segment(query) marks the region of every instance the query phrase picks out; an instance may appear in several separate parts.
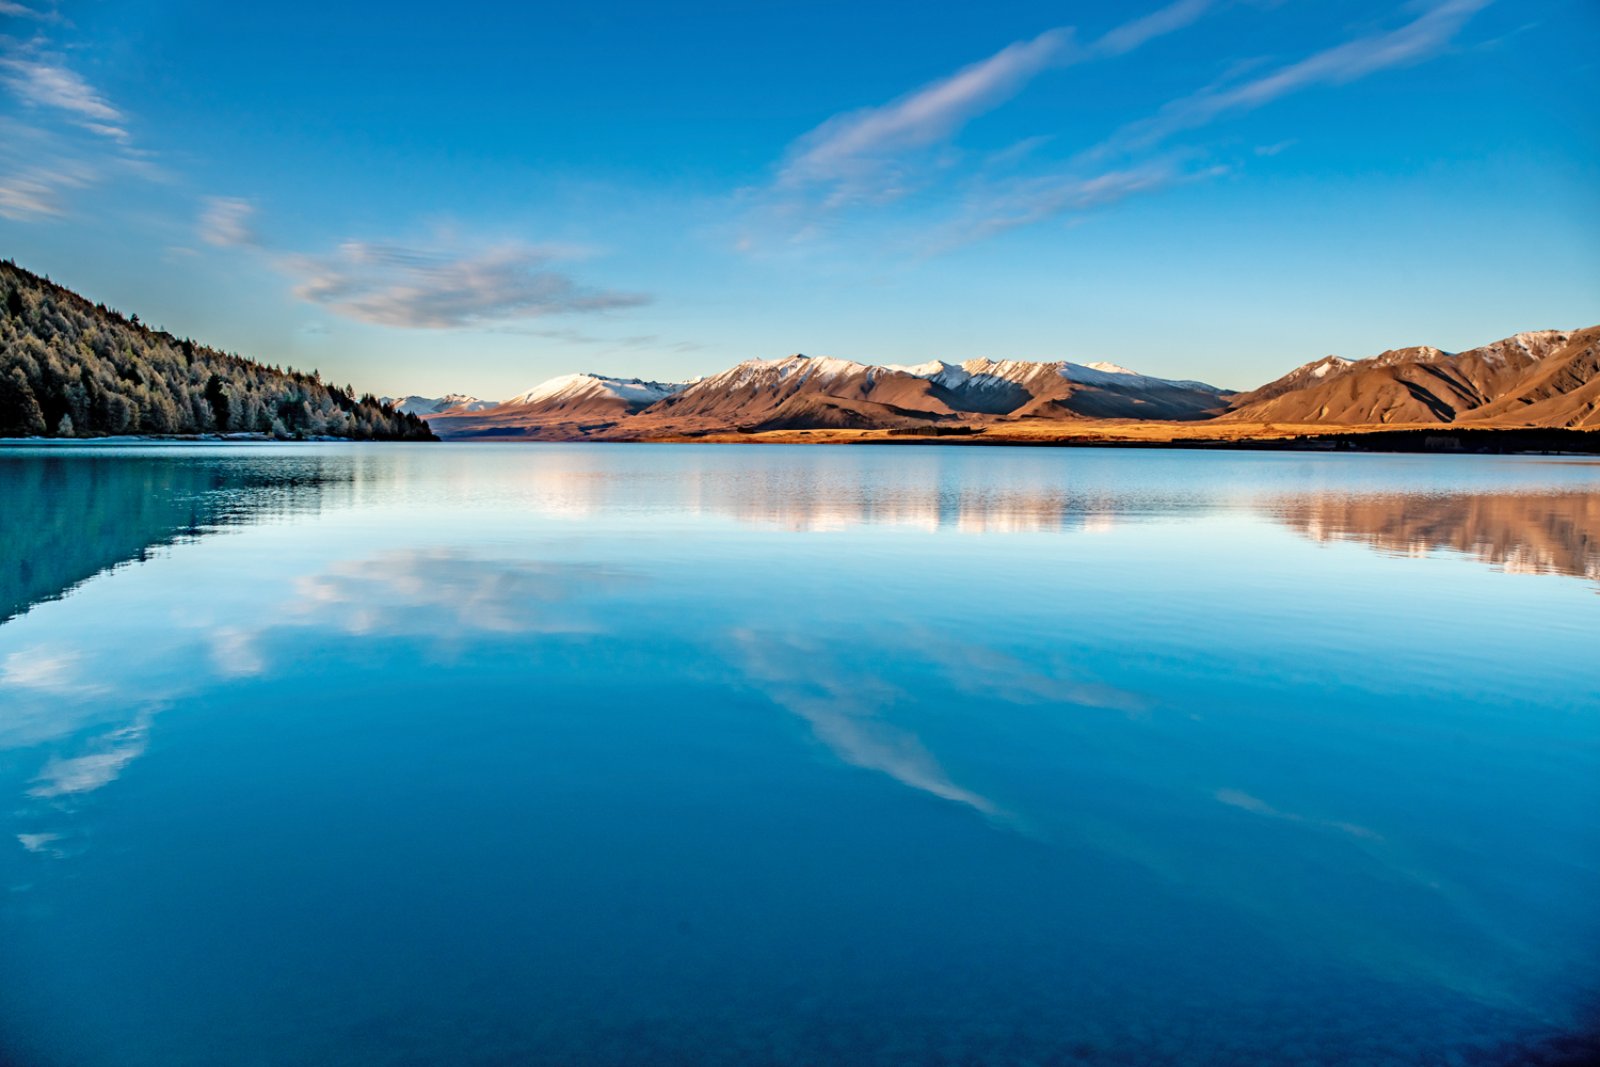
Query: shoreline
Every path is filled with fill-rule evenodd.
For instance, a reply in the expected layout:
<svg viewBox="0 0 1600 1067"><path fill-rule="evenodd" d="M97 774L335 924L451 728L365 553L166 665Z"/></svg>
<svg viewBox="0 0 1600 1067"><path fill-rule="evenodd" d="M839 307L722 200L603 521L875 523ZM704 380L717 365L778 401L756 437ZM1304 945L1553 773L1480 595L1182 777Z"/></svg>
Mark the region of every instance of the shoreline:
<svg viewBox="0 0 1600 1067"><path fill-rule="evenodd" d="M54 437L0 438L0 448L79 448L138 445L389 444L643 444L864 445L912 446L925 445L988 447L1170 449L1209 451L1471 455L1600 455L1600 431L1575 429L1406 427L1393 429L1361 428L1321 431L1303 427L1240 426L1237 433L1217 435L1215 424L1178 424L1194 432L1170 433L1175 424L1109 425L1065 433L1059 427L1016 429L987 427L964 433L910 433L887 430L781 430L754 432L731 430L630 437L598 436L545 437L504 435L448 437L432 441L330 437L279 439L267 434L143 435L62 438Z"/></svg>
<svg viewBox="0 0 1600 1067"><path fill-rule="evenodd" d="M109 435L97 437L0 437L0 447L88 447L112 445L171 444L215 445L222 444L315 444L338 443L364 444L415 443L438 443L436 439L432 441L398 438L355 438L331 436L316 436L300 438L277 438L267 433L238 433L234 434L162 435Z"/></svg>
<svg viewBox="0 0 1600 1067"><path fill-rule="evenodd" d="M500 443L535 444L576 443L631 444L938 445L942 446L1173 449L1218 451L1369 452L1420 454L1600 454L1600 430L1526 427L1508 428L1427 426L1339 428L1202 423L1109 423L1097 426L982 427L959 433L909 433L904 431L824 429L759 431L719 430L641 435L509 435L442 437L446 443L469 444Z"/></svg>

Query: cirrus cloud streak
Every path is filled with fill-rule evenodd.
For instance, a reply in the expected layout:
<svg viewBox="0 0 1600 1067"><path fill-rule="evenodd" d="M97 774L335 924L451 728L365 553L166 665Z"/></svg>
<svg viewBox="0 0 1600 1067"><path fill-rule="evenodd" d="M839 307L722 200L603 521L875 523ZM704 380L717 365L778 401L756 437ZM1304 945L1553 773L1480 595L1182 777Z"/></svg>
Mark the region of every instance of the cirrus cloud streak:
<svg viewBox="0 0 1600 1067"><path fill-rule="evenodd" d="M636 307L650 302L647 295L587 286L552 266L564 253L544 247L516 242L465 251L348 240L328 256L295 255L280 258L280 266L299 279L293 290L296 296L358 321L406 329L449 329L571 313L594 313Z"/></svg>

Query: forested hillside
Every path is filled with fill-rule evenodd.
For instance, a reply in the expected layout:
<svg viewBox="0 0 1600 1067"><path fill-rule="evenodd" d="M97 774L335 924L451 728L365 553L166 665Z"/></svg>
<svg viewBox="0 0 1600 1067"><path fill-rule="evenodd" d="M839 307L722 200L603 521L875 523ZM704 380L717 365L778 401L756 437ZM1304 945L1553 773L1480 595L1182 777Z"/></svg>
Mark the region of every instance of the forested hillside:
<svg viewBox="0 0 1600 1067"><path fill-rule="evenodd" d="M381 404L376 398L323 382L320 376L275 368L144 327L137 319L89 301L8 261L0 261L0 436L74 437L114 434L194 434L220 432L264 432L282 438L332 436L359 439L433 439L426 421Z"/></svg>

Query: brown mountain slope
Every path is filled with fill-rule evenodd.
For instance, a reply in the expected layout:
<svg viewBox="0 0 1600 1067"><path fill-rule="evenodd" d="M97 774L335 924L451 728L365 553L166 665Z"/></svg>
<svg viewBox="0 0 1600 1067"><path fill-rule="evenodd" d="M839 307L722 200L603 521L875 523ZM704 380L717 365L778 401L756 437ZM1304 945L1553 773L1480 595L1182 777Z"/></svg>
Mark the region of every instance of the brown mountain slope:
<svg viewBox="0 0 1600 1067"><path fill-rule="evenodd" d="M1544 359L1505 394L1463 416L1462 422L1600 429L1600 327L1592 327L1572 334L1561 347Z"/></svg>
<svg viewBox="0 0 1600 1067"><path fill-rule="evenodd" d="M601 439L629 440L786 433L958 432L983 434L987 440L1096 433L1095 427L1117 423L1140 440L1192 440L1197 426L1228 439L1329 431L1435 427L1448 424L1487 428L1600 428L1600 326L1576 332L1527 332L1457 354L1426 346L1393 349L1360 362L1326 356L1248 393L1234 394L1203 383L1147 377L1111 364L974 359L958 364L935 361L913 366L876 365L799 355L773 360L748 360L718 374L688 383L663 383L586 374L553 379L489 411L434 416L434 430L444 436L562 440Z"/></svg>
<svg viewBox="0 0 1600 1067"><path fill-rule="evenodd" d="M558 440L584 437L610 426L685 387L681 384L619 378L590 374L570 374L551 379L522 394L482 411L450 411L432 417L440 421L436 433L445 438L480 437L509 437Z"/></svg>
<svg viewBox="0 0 1600 1067"><path fill-rule="evenodd" d="M893 410L902 414L914 413L924 419L948 418L955 412L937 393L935 383L895 369L870 366L846 360L797 355L771 361L750 360L693 384L643 411L640 422L675 423L703 420L729 427L764 426L775 421L786 423L782 428L800 428L808 411L819 416L818 428L857 424L854 420L839 422L845 411Z"/></svg>
<svg viewBox="0 0 1600 1067"><path fill-rule="evenodd" d="M953 421L987 423L998 419L1051 418L1199 419L1223 411L1229 394L1205 383L1151 378L1109 364L1083 365L1061 362L971 360L959 365L935 362L910 367L865 365L848 361L794 356L774 361L749 361L686 388L629 419L625 430L630 433L700 422L766 430L907 425Z"/></svg>
<svg viewBox="0 0 1600 1067"><path fill-rule="evenodd" d="M589 375L569 375L552 380L487 411L435 416L435 431L446 437L518 437L532 439L632 439L737 431L886 429L1010 420L1105 418L1195 420L1221 412L1231 394L1200 382L1167 380L1136 374L1111 364L974 360L958 365L937 361L909 367L868 365L846 360L795 355L775 360L748 360L711 377L680 385Z"/></svg>
<svg viewBox="0 0 1600 1067"><path fill-rule="evenodd" d="M1454 355L1427 346L1392 350L1366 360L1348 362L1331 357L1308 364L1259 389L1234 398L1224 418L1231 421L1345 425L1450 423L1519 393L1553 361L1560 361L1573 335L1558 331L1540 331L1520 335ZM1582 384L1567 377L1550 388L1563 394ZM1569 425L1564 420L1540 425Z"/></svg>

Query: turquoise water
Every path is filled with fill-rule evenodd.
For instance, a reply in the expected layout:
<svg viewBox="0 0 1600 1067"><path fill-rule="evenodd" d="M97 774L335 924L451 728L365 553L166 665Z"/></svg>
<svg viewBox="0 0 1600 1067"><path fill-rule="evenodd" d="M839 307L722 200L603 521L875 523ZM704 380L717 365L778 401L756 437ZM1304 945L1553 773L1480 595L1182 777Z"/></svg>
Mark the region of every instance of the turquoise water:
<svg viewBox="0 0 1600 1067"><path fill-rule="evenodd" d="M0 1061L22 1065L339 1064L1471 1064L1585 1062L1600 1001L1600 467L1593 460L926 447L362 445L160 446L0 448Z"/></svg>

